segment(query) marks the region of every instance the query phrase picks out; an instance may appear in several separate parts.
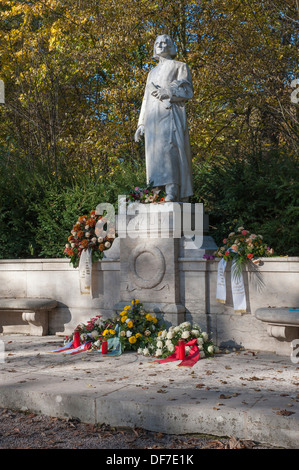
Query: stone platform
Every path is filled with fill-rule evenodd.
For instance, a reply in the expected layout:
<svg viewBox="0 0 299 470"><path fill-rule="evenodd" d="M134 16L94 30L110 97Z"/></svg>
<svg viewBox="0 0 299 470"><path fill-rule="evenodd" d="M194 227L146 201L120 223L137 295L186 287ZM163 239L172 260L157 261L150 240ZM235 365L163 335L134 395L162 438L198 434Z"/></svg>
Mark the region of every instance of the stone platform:
<svg viewBox="0 0 299 470"><path fill-rule="evenodd" d="M62 345L62 339L56 336L36 337L17 335L0 335L2 350L0 366L0 407L31 411L51 416L77 418L86 423L105 423L115 427L138 427L154 431L171 434L205 433L220 436L233 436L240 439L247 439L282 448L297 448L299 444L299 364L292 362L291 357L247 350L222 352L213 358L200 360L193 368L178 367L179 362L163 364L154 363L152 358L140 356L130 351L118 357L106 357L96 352L87 352L71 356L50 352Z"/></svg>

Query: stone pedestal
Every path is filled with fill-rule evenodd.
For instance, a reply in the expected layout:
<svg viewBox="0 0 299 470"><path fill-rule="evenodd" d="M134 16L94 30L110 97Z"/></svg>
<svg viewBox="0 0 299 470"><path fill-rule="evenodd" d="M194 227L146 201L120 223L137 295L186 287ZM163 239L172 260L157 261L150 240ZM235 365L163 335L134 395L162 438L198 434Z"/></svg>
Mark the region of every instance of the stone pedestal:
<svg viewBox="0 0 299 470"><path fill-rule="evenodd" d="M114 306L116 311L120 311L135 298L139 299L144 305L146 311L163 318L166 324L176 325L185 320L185 313L184 296L181 287L180 258L201 258L206 253L215 251L216 246L207 234L208 226L208 220L204 213L202 204L175 203L155 204L146 205L137 203L128 208L127 214L119 214L117 231L120 239L120 302Z"/></svg>

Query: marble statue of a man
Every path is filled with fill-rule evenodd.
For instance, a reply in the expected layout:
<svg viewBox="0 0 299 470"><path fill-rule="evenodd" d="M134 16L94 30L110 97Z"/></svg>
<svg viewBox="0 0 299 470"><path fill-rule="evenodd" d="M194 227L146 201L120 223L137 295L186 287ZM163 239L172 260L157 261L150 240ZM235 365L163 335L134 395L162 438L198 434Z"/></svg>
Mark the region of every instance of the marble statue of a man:
<svg viewBox="0 0 299 470"><path fill-rule="evenodd" d="M144 134L145 142L145 152L147 176L148 183L153 181L154 187L165 187L166 195L165 201L185 201L193 194L192 183L192 166L190 145L185 108L185 102L193 97L193 89L191 75L187 64L174 60L176 50L172 39L167 35L157 36L154 46L154 56L160 60L157 66L150 71L148 76L137 129L135 136L135 141L139 141L140 137Z"/></svg>

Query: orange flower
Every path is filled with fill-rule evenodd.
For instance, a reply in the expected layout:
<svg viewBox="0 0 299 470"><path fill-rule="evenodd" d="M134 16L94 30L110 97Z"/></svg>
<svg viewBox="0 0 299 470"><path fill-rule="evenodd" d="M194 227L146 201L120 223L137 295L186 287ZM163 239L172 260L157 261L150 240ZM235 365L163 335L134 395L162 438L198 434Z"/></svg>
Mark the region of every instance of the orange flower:
<svg viewBox="0 0 299 470"><path fill-rule="evenodd" d="M88 225L91 227L94 227L96 224L96 220L91 218L89 218L86 223Z"/></svg>
<svg viewBox="0 0 299 470"><path fill-rule="evenodd" d="M104 251L105 247L105 246L102 242L99 246L99 250L102 251Z"/></svg>
<svg viewBox="0 0 299 470"><path fill-rule="evenodd" d="M71 234L68 238L68 241L72 241L74 238Z"/></svg>
<svg viewBox="0 0 299 470"><path fill-rule="evenodd" d="M80 230L81 226L80 224L77 224L73 226L73 230L76 231Z"/></svg>
<svg viewBox="0 0 299 470"><path fill-rule="evenodd" d="M74 253L72 249L69 249L67 252L68 256L72 257L73 255L74 257Z"/></svg>
<svg viewBox="0 0 299 470"><path fill-rule="evenodd" d="M77 232L77 236L80 238L83 237L84 233L81 229L80 231Z"/></svg>
<svg viewBox="0 0 299 470"><path fill-rule="evenodd" d="M85 240L82 240L81 244L83 248L87 247L87 246L89 242L87 239L83 239Z"/></svg>

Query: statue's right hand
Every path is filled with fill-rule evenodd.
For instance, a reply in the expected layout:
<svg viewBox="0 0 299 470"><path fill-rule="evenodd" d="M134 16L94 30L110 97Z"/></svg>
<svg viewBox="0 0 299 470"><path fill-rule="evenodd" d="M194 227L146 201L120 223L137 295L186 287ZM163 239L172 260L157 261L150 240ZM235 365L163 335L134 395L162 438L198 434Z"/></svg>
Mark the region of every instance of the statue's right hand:
<svg viewBox="0 0 299 470"><path fill-rule="evenodd" d="M144 133L144 125L140 125L137 129L136 133L135 134L135 141L138 142L139 142L140 138Z"/></svg>

